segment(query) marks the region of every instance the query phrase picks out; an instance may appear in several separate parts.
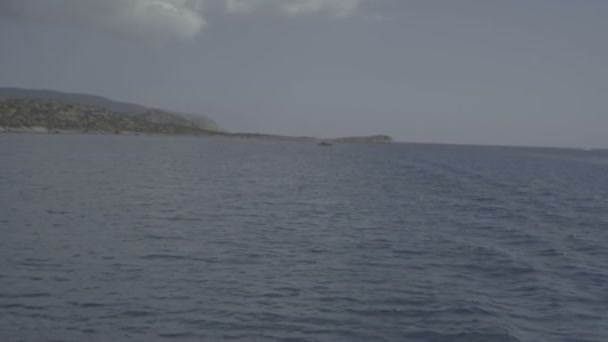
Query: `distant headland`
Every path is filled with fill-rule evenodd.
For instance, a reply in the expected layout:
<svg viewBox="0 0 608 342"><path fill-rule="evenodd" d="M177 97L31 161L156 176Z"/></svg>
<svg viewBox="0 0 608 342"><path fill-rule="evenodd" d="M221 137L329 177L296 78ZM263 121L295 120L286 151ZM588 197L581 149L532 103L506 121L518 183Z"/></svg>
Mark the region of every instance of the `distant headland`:
<svg viewBox="0 0 608 342"><path fill-rule="evenodd" d="M140 105L115 101L94 95L58 92L49 90L34 90L15 88L0 88L0 132L27 133L45 133L134 134L148 134L218 136L223 136L241 139L252 139L294 141L320 141L314 137L300 137L254 133L238 133L228 132L220 128L215 121L204 115L188 114L145 107ZM323 140L339 143L389 143L393 141L391 137L386 135L374 135L370 136L357 136Z"/></svg>

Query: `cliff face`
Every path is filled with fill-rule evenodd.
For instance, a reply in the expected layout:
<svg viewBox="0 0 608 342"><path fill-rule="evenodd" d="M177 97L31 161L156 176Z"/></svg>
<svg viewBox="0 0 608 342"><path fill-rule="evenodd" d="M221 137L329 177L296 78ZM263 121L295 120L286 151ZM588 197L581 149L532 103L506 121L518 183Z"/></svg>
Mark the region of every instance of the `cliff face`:
<svg viewBox="0 0 608 342"><path fill-rule="evenodd" d="M129 115L112 111L104 108L72 104L67 104L30 99L0 99L0 127L7 129L13 129L31 131L49 130L91 132L132 132L170 134L215 134L215 131L201 128L178 115L161 111L147 112Z"/></svg>

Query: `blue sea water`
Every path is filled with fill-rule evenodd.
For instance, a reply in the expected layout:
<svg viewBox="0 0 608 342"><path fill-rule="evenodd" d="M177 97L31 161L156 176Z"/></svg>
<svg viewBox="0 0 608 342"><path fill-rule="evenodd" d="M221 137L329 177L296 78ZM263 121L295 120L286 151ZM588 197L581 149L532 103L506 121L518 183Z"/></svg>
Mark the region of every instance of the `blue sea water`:
<svg viewBox="0 0 608 342"><path fill-rule="evenodd" d="M189 137L1 134L0 139L0 341L608 341L608 151L404 144L377 145L337 144L329 148L303 142L283 142Z"/></svg>

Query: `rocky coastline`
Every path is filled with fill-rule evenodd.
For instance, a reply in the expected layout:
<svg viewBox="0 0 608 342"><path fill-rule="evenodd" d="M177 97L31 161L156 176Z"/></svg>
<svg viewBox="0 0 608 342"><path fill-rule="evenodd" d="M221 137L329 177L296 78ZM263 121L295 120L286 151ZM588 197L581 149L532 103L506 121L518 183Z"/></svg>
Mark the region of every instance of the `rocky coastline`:
<svg viewBox="0 0 608 342"><path fill-rule="evenodd" d="M55 134L105 134L128 135L183 135L206 136L220 136L244 140L264 140L316 142L321 141L335 143L389 143L393 141L391 137L386 135L357 136L332 139L320 139L313 137L304 137L254 133L232 133L221 130L217 130L216 126L207 127L199 121L194 121L184 116L169 112L153 109L133 114L120 113L101 107L53 102L45 99L30 99L0 98L0 133Z"/></svg>

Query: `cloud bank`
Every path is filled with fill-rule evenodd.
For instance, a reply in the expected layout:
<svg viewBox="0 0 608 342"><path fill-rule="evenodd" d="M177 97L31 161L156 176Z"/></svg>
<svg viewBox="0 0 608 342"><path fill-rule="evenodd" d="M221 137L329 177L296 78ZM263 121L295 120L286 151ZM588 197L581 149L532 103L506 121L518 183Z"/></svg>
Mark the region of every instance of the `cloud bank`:
<svg viewBox="0 0 608 342"><path fill-rule="evenodd" d="M134 38L143 38L150 37L161 40L170 39L186 39L193 38L201 32L205 25L205 21L202 15L203 0L1 0L0 5L0 14L49 23L62 24L75 24L94 28Z"/></svg>
<svg viewBox="0 0 608 342"><path fill-rule="evenodd" d="M131 38L152 39L152 40L191 39L200 34L207 24L203 13L204 4L213 2L220 5L229 13L249 14L258 11L267 11L292 15L320 13L327 13L337 17L345 17L354 14L361 0L0 0L0 15L54 24L78 25L112 33Z"/></svg>
<svg viewBox="0 0 608 342"><path fill-rule="evenodd" d="M350 15L355 12L359 4L360 0L226 0L226 5L228 12L245 13L250 13L256 10L263 9L274 9L290 15L307 14L318 12L327 12L338 17L344 17Z"/></svg>

